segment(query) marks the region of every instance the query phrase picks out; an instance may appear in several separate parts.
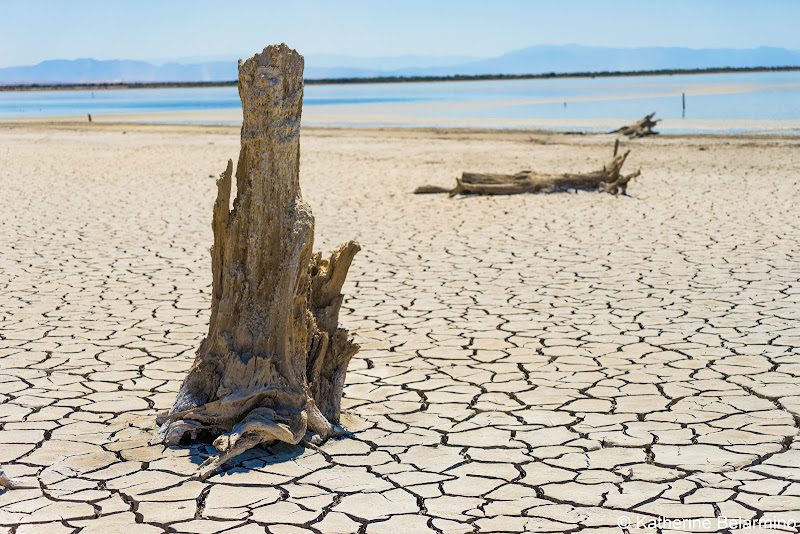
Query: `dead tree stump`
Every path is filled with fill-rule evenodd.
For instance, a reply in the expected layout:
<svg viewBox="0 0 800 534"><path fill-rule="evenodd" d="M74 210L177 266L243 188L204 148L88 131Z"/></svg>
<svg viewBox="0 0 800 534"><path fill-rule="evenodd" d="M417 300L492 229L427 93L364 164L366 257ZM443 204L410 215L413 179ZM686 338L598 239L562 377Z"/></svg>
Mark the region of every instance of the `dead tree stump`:
<svg viewBox="0 0 800 534"><path fill-rule="evenodd" d="M656 135L659 133L651 129L661 120L659 119L653 120L654 112L633 123L608 133L619 133L634 138L643 137L651 135Z"/></svg>
<svg viewBox="0 0 800 534"><path fill-rule="evenodd" d="M586 173L550 174L527 170L512 175L465 172L457 180L455 188L451 189L429 185L417 187L415 194L448 193L452 196L460 194L501 195L528 193L546 193L566 191L572 189L595 190L612 194L625 194L628 182L641 174L640 170L625 176L621 175L621 169L631 150L618 155L619 139L615 143L613 157L602 169Z"/></svg>
<svg viewBox="0 0 800 534"><path fill-rule="evenodd" d="M343 297L341 291L350 263L361 247L353 241L345 243L327 260L312 252L314 220L310 207L302 199L299 183L299 142L303 87L304 58L284 44L269 46L239 66L239 91L243 108L240 154L236 171L236 198L230 210L232 161L217 182L218 194L213 210L214 243L211 250L213 285L209 331L169 413L159 417L159 439L170 445L209 432L219 453L200 466L204 476L214 471L228 459L259 444L277 440L297 445L304 438L312 443L343 433L338 425L343 384L348 363L359 348L337 324Z"/></svg>

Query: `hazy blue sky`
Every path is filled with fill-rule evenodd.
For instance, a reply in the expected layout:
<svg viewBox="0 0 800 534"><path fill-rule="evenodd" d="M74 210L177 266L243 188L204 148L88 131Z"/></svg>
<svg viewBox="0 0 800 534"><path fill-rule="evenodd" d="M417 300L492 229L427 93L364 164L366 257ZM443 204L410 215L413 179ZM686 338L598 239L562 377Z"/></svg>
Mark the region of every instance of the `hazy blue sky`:
<svg viewBox="0 0 800 534"><path fill-rule="evenodd" d="M440 55L496 56L511 50L539 44L577 44L603 46L682 46L694 48L771 46L800 49L800 0L550 0L546 1L494 0L303 1L299 0L270 1L106 0L0 0L0 67L33 64L46 59L91 57L98 59L161 59L225 55L248 56L270 43L285 42L305 55L325 53L361 56Z"/></svg>

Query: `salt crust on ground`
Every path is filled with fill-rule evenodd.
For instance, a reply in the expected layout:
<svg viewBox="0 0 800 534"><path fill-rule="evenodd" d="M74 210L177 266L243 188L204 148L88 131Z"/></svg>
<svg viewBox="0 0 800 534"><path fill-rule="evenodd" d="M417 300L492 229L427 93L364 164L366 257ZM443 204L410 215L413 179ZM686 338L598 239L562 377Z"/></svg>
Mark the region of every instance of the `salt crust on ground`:
<svg viewBox="0 0 800 534"><path fill-rule="evenodd" d="M202 445L169 449L148 445L157 411L168 409L207 328L210 285L210 218L217 175L238 150L238 128L61 124L0 125L0 227L0 463L8 475L36 487L0 493L0 532L126 532L369 532L616 532L619 517L800 519L800 446L795 442L800 412L800 226L795 199L800 198L800 139L769 137L660 137L631 142L630 168L643 168L626 197L587 193L451 199L410 194L425 182L450 187L461 170L509 173L532 167L547 172L592 169L609 154L614 137L456 130L303 130L300 184L317 220L315 249L326 250L354 236L363 246L343 291L348 297L340 319L363 347L351 364L343 405L353 438L328 442L318 451L285 446L249 452L203 483L192 476L210 450Z"/></svg>

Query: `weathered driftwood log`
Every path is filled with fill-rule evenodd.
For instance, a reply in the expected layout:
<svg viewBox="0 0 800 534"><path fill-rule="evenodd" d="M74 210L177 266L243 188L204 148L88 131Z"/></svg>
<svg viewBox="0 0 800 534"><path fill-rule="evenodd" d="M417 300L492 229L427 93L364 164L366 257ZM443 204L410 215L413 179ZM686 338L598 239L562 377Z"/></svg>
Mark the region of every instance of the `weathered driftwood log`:
<svg viewBox="0 0 800 534"><path fill-rule="evenodd" d="M659 119L653 120L654 112L629 125L620 128L608 133L618 133L635 138L659 134L651 129L661 120Z"/></svg>
<svg viewBox="0 0 800 534"><path fill-rule="evenodd" d="M0 470L0 490L7 489L14 489L19 487L19 483L15 480L5 475L1 467Z"/></svg>
<svg viewBox="0 0 800 534"><path fill-rule="evenodd" d="M28 482L10 477L6 475L0 466L0 493L4 490L17 489L34 489L40 487L34 482Z"/></svg>
<svg viewBox="0 0 800 534"><path fill-rule="evenodd" d="M213 284L209 331L169 413L159 417L159 438L169 445L178 444L185 436L195 440L199 434L210 434L219 453L201 465L202 476L213 472L228 459L259 444L277 440L295 444L304 439L312 443L343 432L338 425L343 384L348 363L359 348L337 324L343 298L341 291L350 263L361 247L352 241L341 246L327 261L312 252L314 220L310 207L302 199L299 183L299 141L303 86L303 57L284 44L269 46L239 66L239 91L243 107L241 147L236 173L236 198L230 211L232 161L217 182L218 194L213 210L214 243L211 251Z"/></svg>
<svg viewBox="0 0 800 534"><path fill-rule="evenodd" d="M630 149L623 154L618 154L619 140L615 144L613 158L601 169L593 172L573 174L548 174L527 170L511 175L464 172L453 190L436 186L420 186L414 192L418 194L437 193L448 193L452 196L459 194L503 195L525 193L546 193L563 191L572 189L595 190L616 194L621 193L625 195L628 181L640 175L640 170L625 176L621 175L621 168L630 152Z"/></svg>

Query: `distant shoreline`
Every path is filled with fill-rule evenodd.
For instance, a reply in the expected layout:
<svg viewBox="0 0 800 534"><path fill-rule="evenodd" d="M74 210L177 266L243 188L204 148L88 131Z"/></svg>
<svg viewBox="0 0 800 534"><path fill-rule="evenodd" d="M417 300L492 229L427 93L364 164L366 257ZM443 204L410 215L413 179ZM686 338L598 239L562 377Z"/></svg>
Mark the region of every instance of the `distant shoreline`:
<svg viewBox="0 0 800 534"><path fill-rule="evenodd" d="M329 78L304 80L306 85L368 84L377 83L411 83L463 81L517 80L538 79L621 77L714 74L735 73L800 71L800 66L777 67L712 68L704 69L669 69L638 71L612 71L510 75L497 74L493 75L414 76L407 77L399 76L361 78ZM121 89L192 88L237 86L237 81L198 82L142 82L51 84L32 84L0 85L0 91L94 90Z"/></svg>

